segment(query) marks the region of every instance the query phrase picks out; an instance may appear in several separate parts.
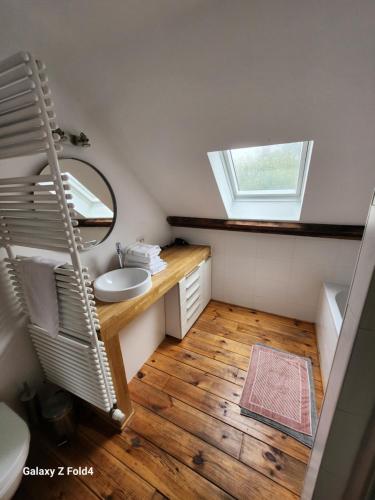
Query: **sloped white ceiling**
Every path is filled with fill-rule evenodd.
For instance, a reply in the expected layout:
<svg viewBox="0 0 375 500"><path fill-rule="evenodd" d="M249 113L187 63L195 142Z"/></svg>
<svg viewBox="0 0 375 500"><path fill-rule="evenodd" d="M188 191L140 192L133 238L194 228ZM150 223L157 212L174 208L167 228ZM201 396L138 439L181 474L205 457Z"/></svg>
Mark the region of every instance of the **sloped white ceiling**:
<svg viewBox="0 0 375 500"><path fill-rule="evenodd" d="M0 57L6 56L21 48L33 50L48 63L49 72L91 117L107 141L122 153L124 166L131 168L168 214L207 217L226 217L205 152L225 148L312 139L315 143L302 217L304 221L327 223L364 223L375 180L375 165L372 146L375 128L375 39L373 29L375 3L371 0L317 0L310 2L295 0L132 0L66 0L62 2L35 0L2 0L0 8ZM90 122L84 129L90 137Z"/></svg>

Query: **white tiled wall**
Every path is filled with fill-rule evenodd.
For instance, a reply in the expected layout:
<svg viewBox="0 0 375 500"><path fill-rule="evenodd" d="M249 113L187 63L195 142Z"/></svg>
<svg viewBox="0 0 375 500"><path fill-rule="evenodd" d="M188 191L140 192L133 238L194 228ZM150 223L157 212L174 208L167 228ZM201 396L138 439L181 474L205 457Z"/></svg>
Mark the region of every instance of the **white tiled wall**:
<svg viewBox="0 0 375 500"><path fill-rule="evenodd" d="M235 304L309 321L314 321L322 282L326 281L341 284L350 284L360 244L359 241L292 236L256 234L214 230L183 228L173 228L174 236L184 238L192 243L211 245L213 256L212 282L213 286L213 298Z"/></svg>

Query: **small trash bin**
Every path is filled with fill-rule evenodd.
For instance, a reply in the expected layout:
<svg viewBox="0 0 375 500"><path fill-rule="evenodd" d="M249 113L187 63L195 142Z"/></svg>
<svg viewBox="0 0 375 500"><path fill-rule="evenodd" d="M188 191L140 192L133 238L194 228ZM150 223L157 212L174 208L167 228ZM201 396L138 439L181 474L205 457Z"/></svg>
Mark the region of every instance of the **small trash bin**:
<svg viewBox="0 0 375 500"><path fill-rule="evenodd" d="M70 441L75 432L76 424L72 397L66 392L62 390L59 390L47 398L42 405L42 417L47 426L49 432L58 446Z"/></svg>
<svg viewBox="0 0 375 500"><path fill-rule="evenodd" d="M35 427L39 424L40 416L39 407L39 403L37 395L35 390L30 387L27 382L24 382L23 387L22 393L20 395L20 400L22 403L26 412L27 418L28 423L31 428Z"/></svg>

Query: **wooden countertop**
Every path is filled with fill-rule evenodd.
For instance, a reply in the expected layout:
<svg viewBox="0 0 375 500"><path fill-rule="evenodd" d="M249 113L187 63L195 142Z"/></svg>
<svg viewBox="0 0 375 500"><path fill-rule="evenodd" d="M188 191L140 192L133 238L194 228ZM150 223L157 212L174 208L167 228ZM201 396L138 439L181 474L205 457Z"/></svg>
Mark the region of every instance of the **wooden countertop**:
<svg viewBox="0 0 375 500"><path fill-rule="evenodd" d="M101 326L101 334L102 340L106 340L118 334L120 330L148 308L159 299L163 296L187 274L193 270L202 260L206 260L211 255L211 250L209 246L204 246L191 245L182 247L175 246L171 247L161 252L161 256L168 264L168 268L152 277L152 288L146 293L136 298L121 302L113 303L104 303L97 300L97 309Z"/></svg>

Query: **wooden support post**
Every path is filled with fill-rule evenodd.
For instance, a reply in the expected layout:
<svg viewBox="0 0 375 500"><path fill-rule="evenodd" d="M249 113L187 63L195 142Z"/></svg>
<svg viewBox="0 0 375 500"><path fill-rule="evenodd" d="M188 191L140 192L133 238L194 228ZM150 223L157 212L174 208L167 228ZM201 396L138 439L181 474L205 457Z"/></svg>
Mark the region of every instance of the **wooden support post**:
<svg viewBox="0 0 375 500"><path fill-rule="evenodd" d="M118 425L119 430L123 429L127 424L132 416L134 411L130 397L128 387L121 349L120 343L118 335L106 338L105 332L102 332L102 338L104 342L108 360L110 367L114 386L117 398L117 406L125 415L125 421L120 425ZM115 422L111 422L117 426Z"/></svg>

